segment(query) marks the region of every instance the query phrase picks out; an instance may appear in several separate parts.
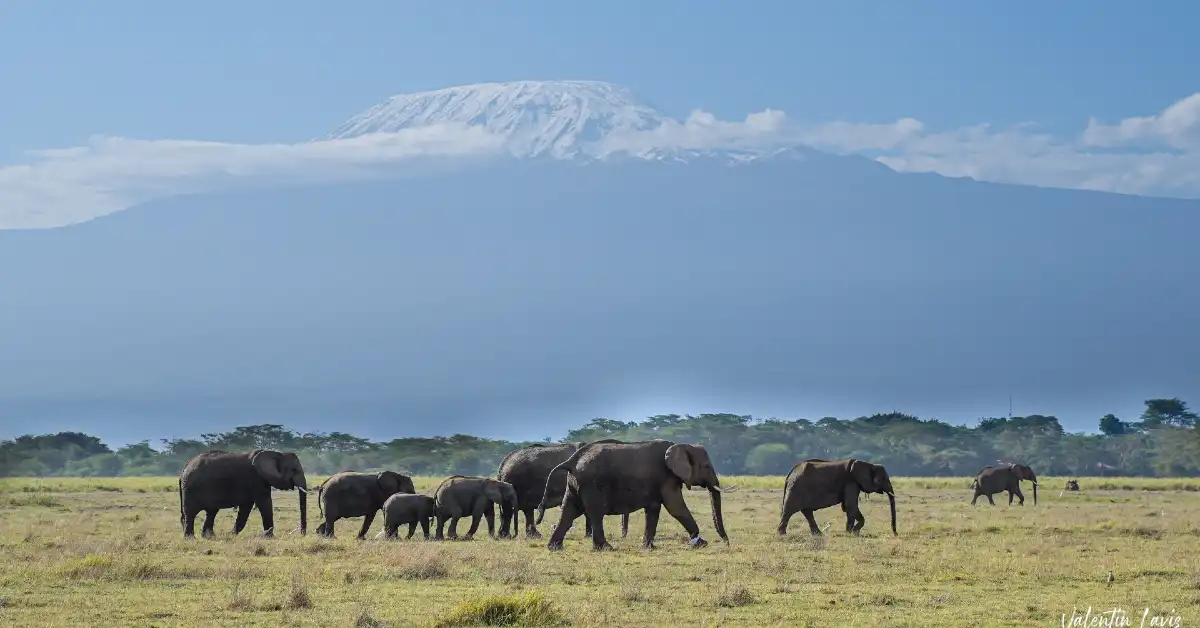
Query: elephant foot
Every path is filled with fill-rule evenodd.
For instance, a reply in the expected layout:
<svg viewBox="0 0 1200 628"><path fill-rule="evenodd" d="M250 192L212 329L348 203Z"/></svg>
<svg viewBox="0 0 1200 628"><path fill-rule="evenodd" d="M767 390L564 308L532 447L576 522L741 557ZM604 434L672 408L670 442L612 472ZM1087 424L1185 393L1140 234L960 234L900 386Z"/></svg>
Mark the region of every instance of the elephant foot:
<svg viewBox="0 0 1200 628"><path fill-rule="evenodd" d="M615 549L612 545L607 542L600 544L593 544L593 551L615 551Z"/></svg>
<svg viewBox="0 0 1200 628"><path fill-rule="evenodd" d="M688 544L691 547L697 549L705 547L708 545L708 542L698 535L690 540Z"/></svg>
<svg viewBox="0 0 1200 628"><path fill-rule="evenodd" d="M540 539L543 535L535 529L533 530L526 530L526 537L532 539Z"/></svg>
<svg viewBox="0 0 1200 628"><path fill-rule="evenodd" d="M657 548L656 547L652 541L647 541L642 544L642 548L648 550L654 550Z"/></svg>
<svg viewBox="0 0 1200 628"><path fill-rule="evenodd" d="M201 536L206 539L210 539L214 537L215 535L213 531L209 530L204 530L206 531L202 531Z"/></svg>
<svg viewBox="0 0 1200 628"><path fill-rule="evenodd" d="M563 551L563 541L559 540L553 540L553 539L547 543L547 549L551 551Z"/></svg>
<svg viewBox="0 0 1200 628"><path fill-rule="evenodd" d="M261 538L275 538L273 531L269 530L268 530L261 532L258 536Z"/></svg>

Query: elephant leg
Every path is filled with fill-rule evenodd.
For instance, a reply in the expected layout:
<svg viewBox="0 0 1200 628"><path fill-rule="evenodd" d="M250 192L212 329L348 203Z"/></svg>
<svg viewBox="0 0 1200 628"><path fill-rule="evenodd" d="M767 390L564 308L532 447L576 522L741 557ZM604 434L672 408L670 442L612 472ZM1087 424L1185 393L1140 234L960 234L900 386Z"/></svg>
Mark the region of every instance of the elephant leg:
<svg viewBox="0 0 1200 628"><path fill-rule="evenodd" d="M685 502L681 489L664 491L663 505L667 510L686 530L690 538L689 545L696 548L705 547L708 543L701 536L696 522Z"/></svg>
<svg viewBox="0 0 1200 628"><path fill-rule="evenodd" d="M980 494L979 492L975 492L971 501L971 505L976 505L976 502Z"/></svg>
<svg viewBox="0 0 1200 628"><path fill-rule="evenodd" d="M261 536L266 537L273 537L274 533L273 506L270 494L269 492L255 501L262 519L263 529Z"/></svg>
<svg viewBox="0 0 1200 628"><path fill-rule="evenodd" d="M489 538L496 538L495 531L495 508L493 503L489 503L484 514L486 521Z"/></svg>
<svg viewBox="0 0 1200 628"><path fill-rule="evenodd" d="M648 549L655 549L654 541L661 510L661 504L648 505L644 508L645 522L645 526L643 538L643 548Z"/></svg>
<svg viewBox="0 0 1200 628"><path fill-rule="evenodd" d="M629 516L628 512L621 515L621 534L622 538L626 538L628 533Z"/></svg>
<svg viewBox="0 0 1200 628"><path fill-rule="evenodd" d="M591 499L584 498L583 502L585 514L591 524L591 536L593 544L593 550L599 551L615 549L606 541L604 530L604 512L600 503L599 497Z"/></svg>
<svg viewBox="0 0 1200 628"><path fill-rule="evenodd" d="M822 532L816 522L813 509L807 508L800 511L806 519L810 527L810 533L815 536L822 536Z"/></svg>
<svg viewBox="0 0 1200 628"><path fill-rule="evenodd" d="M1015 494L1019 500L1019 505L1024 506L1024 498L1022 493L1019 487L1016 487L1012 493L1010 493L1010 505L1012 500L1012 496L1015 492Z"/></svg>
<svg viewBox="0 0 1200 628"><path fill-rule="evenodd" d="M986 496L990 504L994 506L996 504L995 503L991 494L987 494Z"/></svg>
<svg viewBox="0 0 1200 628"><path fill-rule="evenodd" d="M428 518L422 517L420 521L424 537L427 541L430 537L430 532L429 530L430 522ZM411 530L409 536L413 536Z"/></svg>
<svg viewBox="0 0 1200 628"><path fill-rule="evenodd" d="M588 516L585 509L583 516L584 516L585 520L584 536L587 538L591 537L593 533L593 525L592 518Z"/></svg>
<svg viewBox="0 0 1200 628"><path fill-rule="evenodd" d="M437 528L435 538L435 540L442 540L445 538L443 533L445 522L446 524L446 518L444 514L440 513L436 514L437 524Z"/></svg>
<svg viewBox="0 0 1200 628"><path fill-rule="evenodd" d="M216 509L206 509L205 514L205 520L202 526L202 537L206 538L210 538L214 536L214 530L215 520L218 510Z"/></svg>
<svg viewBox="0 0 1200 628"><path fill-rule="evenodd" d="M573 523L583 512L582 503L578 496L568 491L561 505L560 518L553 531L547 544L547 548L552 551L563 549L563 540Z"/></svg>
<svg viewBox="0 0 1200 628"><path fill-rule="evenodd" d="M450 518L449 525L448 538L456 540L458 539L457 526L460 516L451 516Z"/></svg>
<svg viewBox="0 0 1200 628"><path fill-rule="evenodd" d="M357 536L358 540L364 540L367 533L368 533L371 526L376 515L376 511L371 511L364 516L363 523Z"/></svg>
<svg viewBox="0 0 1200 628"><path fill-rule="evenodd" d="M392 524L385 521L384 528L384 534L385 538L390 539L394 539L398 537L398 524Z"/></svg>
<svg viewBox="0 0 1200 628"><path fill-rule="evenodd" d="M416 519L408 524L409 525L407 535L404 539L409 540L414 536L416 529L417 523ZM426 531L426 537L429 535Z"/></svg>
<svg viewBox="0 0 1200 628"><path fill-rule="evenodd" d="M194 534L195 520L198 514L198 510L187 508L185 507L184 519L183 524L185 538L194 538Z"/></svg>
<svg viewBox="0 0 1200 628"><path fill-rule="evenodd" d="M239 506L232 532L234 535L238 535L245 527L253 507L253 502Z"/></svg>
<svg viewBox="0 0 1200 628"><path fill-rule="evenodd" d="M1013 500L1014 496L1014 491L1010 489L1006 492L1008 492L1008 505L1012 505Z"/></svg>
<svg viewBox="0 0 1200 628"><path fill-rule="evenodd" d="M796 510L789 504L785 502L785 504L782 510L779 523L776 530L778 536L782 536L786 535L789 522L791 517L795 514Z"/></svg>
<svg viewBox="0 0 1200 628"><path fill-rule="evenodd" d="M526 523L526 538L541 538L542 536L536 528L534 521L535 514L534 513L534 508L526 508L524 512ZM514 519L516 516L514 513Z"/></svg>
<svg viewBox="0 0 1200 628"><path fill-rule="evenodd" d="M488 508L479 503L471 512L471 524L466 537L468 540L473 539Z"/></svg>

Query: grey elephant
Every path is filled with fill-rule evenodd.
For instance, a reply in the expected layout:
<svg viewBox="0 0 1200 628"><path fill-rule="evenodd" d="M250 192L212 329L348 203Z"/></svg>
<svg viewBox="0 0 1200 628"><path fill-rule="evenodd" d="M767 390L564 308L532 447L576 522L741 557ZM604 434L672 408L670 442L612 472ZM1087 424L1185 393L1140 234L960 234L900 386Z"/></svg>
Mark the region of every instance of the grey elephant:
<svg viewBox="0 0 1200 628"><path fill-rule="evenodd" d="M692 548L709 544L702 537L682 493L684 487L700 486L710 492L713 522L717 533L728 545L729 541L723 522L720 481L706 450L703 446L659 440L626 443L600 443L584 445L553 469L538 510L539 524L550 501L549 485L555 473L565 471L568 475L566 490L561 502L560 519L547 544L549 550L562 550L565 536L576 518L586 513L592 522L593 550L613 549L604 536L603 519L605 515L628 514L639 509L645 511L644 547L652 550L662 506L687 530Z"/></svg>
<svg viewBox="0 0 1200 628"><path fill-rule="evenodd" d="M180 520L185 538L194 537L194 526L197 515L202 511L207 514L202 527L202 536L211 538L218 510L229 508L238 508L233 531L235 535L244 529L252 509L257 507L262 518L263 536L272 537L274 532L272 489L287 491L298 490L300 522L298 530L304 535L307 530L307 484L303 468L296 453L262 449L245 452L229 452L216 450L200 453L188 460L179 476Z"/></svg>
<svg viewBox="0 0 1200 628"><path fill-rule="evenodd" d="M971 485L974 490L974 494L970 504L975 505L979 496L985 496L991 505L995 505L992 495L1007 490L1009 494L1008 504L1012 505L1014 496L1018 497L1020 506L1024 504L1024 498L1020 488L1020 482L1024 480L1032 482L1034 505L1037 506L1037 490L1038 484L1037 477L1029 466L1022 464L1007 464L1009 465L989 466L984 468L977 473Z"/></svg>
<svg viewBox="0 0 1200 628"><path fill-rule="evenodd" d="M859 507L859 494L882 493L887 495L889 501L892 533L897 535L895 497L889 474L883 466L855 459L829 461L817 459L810 459L796 463L785 479L780 519L776 532L780 535L786 535L789 520L797 512L801 512L809 524L811 533L817 536L823 534L814 519L814 511L840 504L846 516L846 531L858 535L866 521Z"/></svg>
<svg viewBox="0 0 1200 628"><path fill-rule="evenodd" d="M444 525L449 522L449 538L457 539L457 523L460 518L468 516L472 517L472 524L465 538L471 539L477 531L482 517L486 514L489 537L495 534L493 511L489 509L494 503L501 506L501 526L509 522L516 512L517 498L515 490L509 483L487 477L454 475L447 478L438 486L435 492L437 527L435 538L441 541L444 537Z"/></svg>
<svg viewBox="0 0 1200 628"><path fill-rule="evenodd" d="M579 448L587 443L582 442L547 445L535 444L511 452L500 462L497 478L512 484L518 496L518 513L525 514L525 533L528 538L540 538L534 519L534 513L541 502L544 492L548 490L550 503L556 505L561 502L566 489L566 474L558 474L547 484L552 469L564 461ZM621 537L627 536L629 515L621 514ZM515 538L519 515L513 515L511 536ZM591 520L585 517L585 534L591 536ZM509 528L502 526L500 537L505 538L510 536ZM594 443L618 443L623 442L615 439L603 439Z"/></svg>
<svg viewBox="0 0 1200 628"><path fill-rule="evenodd" d="M425 540L430 538L430 522L436 515L436 498L427 495L398 493L391 496L383 503L384 527L381 534L389 538L397 538L398 527L407 523L409 527L406 539L411 539L414 535L417 524L421 525Z"/></svg>
<svg viewBox="0 0 1200 628"><path fill-rule="evenodd" d="M364 517L357 539L364 539L376 515L388 498L397 493L415 494L415 487L411 477L387 470L375 474L350 471L342 471L328 478L317 490L318 502L323 520L315 532L322 536L334 536L334 523L341 518Z"/></svg>

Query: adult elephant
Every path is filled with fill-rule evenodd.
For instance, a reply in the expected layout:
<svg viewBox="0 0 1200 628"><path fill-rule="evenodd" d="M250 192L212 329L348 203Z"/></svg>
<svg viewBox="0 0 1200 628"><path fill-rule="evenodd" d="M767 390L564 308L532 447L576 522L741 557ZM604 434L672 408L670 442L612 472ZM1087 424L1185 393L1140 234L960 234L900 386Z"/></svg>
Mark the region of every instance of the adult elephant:
<svg viewBox="0 0 1200 628"><path fill-rule="evenodd" d="M991 505L995 505L992 495L1007 490L1009 494L1008 504L1012 505L1014 494L1019 500L1019 504L1024 505L1024 498L1019 484L1023 480L1032 482L1034 505L1037 506L1037 492L1038 482L1035 474L1029 466L1022 464L1010 464L1006 465L985 467L976 475L971 485L974 489L974 494L970 504L975 505L979 496L985 496Z"/></svg>
<svg viewBox="0 0 1200 628"><path fill-rule="evenodd" d="M716 533L728 544L729 540L724 527L721 505L722 488L705 447L662 440L625 443L594 443L578 448L569 458L552 469L551 478L559 471L566 471L568 475L559 521L547 545L550 550L562 550L564 537L575 519L585 513L592 522L592 541L594 550L613 549L604 536L603 519L604 515L627 514L640 509L645 511L644 547L652 549L661 508L665 508L687 530L692 548L709 544L702 538L683 496L683 487L699 486L709 490ZM539 524L550 502L549 480L538 510Z"/></svg>
<svg viewBox="0 0 1200 628"><path fill-rule="evenodd" d="M550 471L587 443L582 442L547 445L535 444L511 452L500 462L497 478L513 485L518 497L518 513L513 516L511 536L515 538L520 513L525 514L525 533L528 538L541 538L534 519L534 512L539 506L546 492L552 504L560 503L566 490L567 479L565 474L560 474L550 479ZM623 538L627 535L629 514L621 514L621 534ZM589 517L585 522L585 534L591 535L591 521ZM593 443L617 443L624 442L615 439L603 439ZM502 526L500 537L510 537L509 529Z"/></svg>
<svg viewBox="0 0 1200 628"><path fill-rule="evenodd" d="M437 525L435 539L440 540L444 539L444 528L446 521L450 523L449 536L452 540L457 538L457 523L460 518L470 516L473 520L466 538L471 539L477 531L482 517L486 514L489 536L494 536L494 517L490 508L494 504L499 504L501 508L501 521L502 527L510 522L516 510L517 496L511 484L491 478L456 475L447 478L438 486L434 494Z"/></svg>
<svg viewBox="0 0 1200 628"><path fill-rule="evenodd" d="M333 475L317 489L318 502L323 521L315 531L322 536L334 536L334 522L341 518L364 517L357 539L364 539L376 515L388 498L397 493L415 494L415 487L411 477L386 470L375 474L346 471Z"/></svg>
<svg viewBox="0 0 1200 628"><path fill-rule="evenodd" d="M299 494L300 532L305 535L307 528L307 483L301 463L295 453L261 449L247 452L229 452L216 450L200 453L188 460L179 477L180 515L185 538L193 537L195 518L201 510L207 514L202 527L202 537L212 537L216 513L221 509L238 508L233 532L236 536L245 527L252 509L257 506L262 518L263 536L273 536L274 526L271 490L297 490Z"/></svg>
<svg viewBox="0 0 1200 628"><path fill-rule="evenodd" d="M893 534L897 534L895 498L889 475L883 466L855 459L829 461L817 459L809 459L796 464L785 479L780 521L777 527L777 534L786 535L789 518L797 512L801 512L809 524L811 533L818 536L822 534L814 519L814 511L840 504L846 516L846 531L858 535L866 521L859 507L859 493L883 493L888 496Z"/></svg>

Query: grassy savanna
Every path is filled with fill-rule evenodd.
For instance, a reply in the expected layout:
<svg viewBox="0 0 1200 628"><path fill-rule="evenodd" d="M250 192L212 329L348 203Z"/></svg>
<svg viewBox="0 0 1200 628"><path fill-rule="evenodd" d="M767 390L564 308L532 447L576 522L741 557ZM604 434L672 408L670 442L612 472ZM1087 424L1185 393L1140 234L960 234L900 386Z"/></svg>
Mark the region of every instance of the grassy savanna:
<svg viewBox="0 0 1200 628"><path fill-rule="evenodd" d="M688 550L680 525L663 511L655 551L640 550L641 512L631 516L630 537L621 540L617 516L604 522L615 552L592 553L578 520L562 553L549 553L542 540L495 541L484 536L458 542L354 541L359 519L340 521L337 540L315 538L317 507L310 498L310 534L261 539L257 512L241 539L230 536L234 511L221 511L215 540L181 538L175 477L161 478L0 479L0 625L23 626L301 626L449 626L516 618L525 625L847 625L936 626L967 623L973 626L1054 625L1074 607L1103 610L1122 605L1138 622L1145 607L1164 615L1173 610L1187 627L1200 619L1200 479L1079 478L1082 492L1059 494L1065 478L1043 477L1037 508L1027 487L1025 507L1007 506L1007 494L996 494L997 506L970 506L969 478L896 478L899 537L889 534L886 499L876 495L863 503L867 524L859 539L846 535L840 508L818 511L819 523L831 522L826 538L812 539L801 514L793 517L788 537L775 536L782 477L724 477L722 484L742 487L724 499L731 546L721 544L712 529L706 492L688 492L688 500L710 547ZM289 531L298 525L295 492L274 495L278 530ZM430 491L442 478L420 477L417 490ZM550 509L540 529L547 536L559 513ZM377 516L370 538L383 526Z"/></svg>

